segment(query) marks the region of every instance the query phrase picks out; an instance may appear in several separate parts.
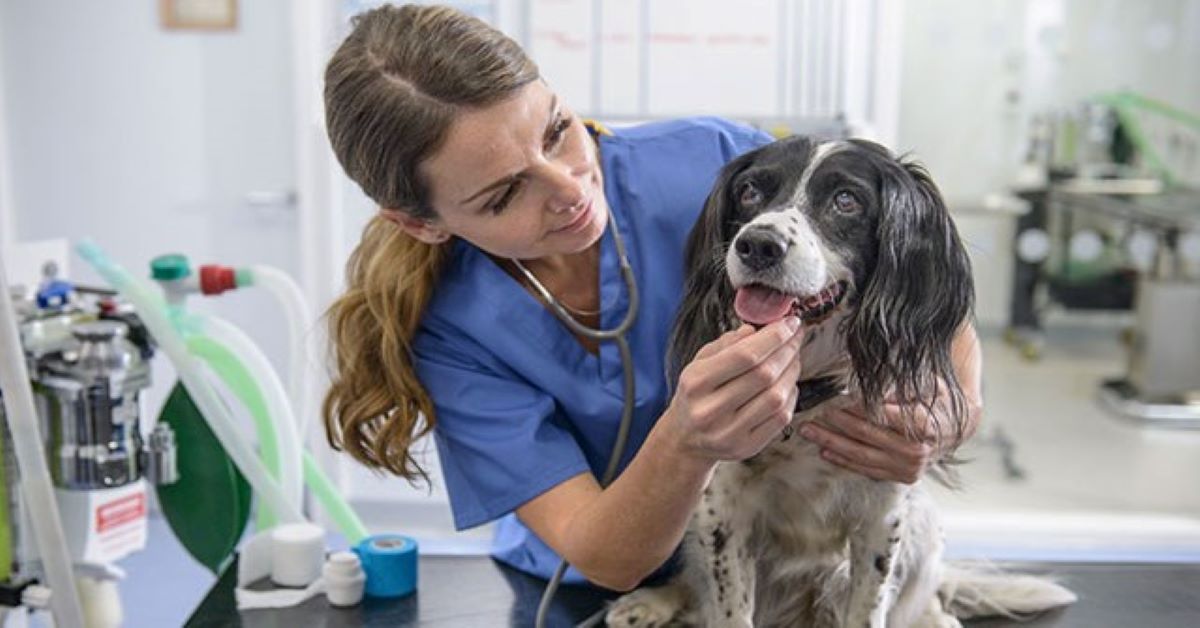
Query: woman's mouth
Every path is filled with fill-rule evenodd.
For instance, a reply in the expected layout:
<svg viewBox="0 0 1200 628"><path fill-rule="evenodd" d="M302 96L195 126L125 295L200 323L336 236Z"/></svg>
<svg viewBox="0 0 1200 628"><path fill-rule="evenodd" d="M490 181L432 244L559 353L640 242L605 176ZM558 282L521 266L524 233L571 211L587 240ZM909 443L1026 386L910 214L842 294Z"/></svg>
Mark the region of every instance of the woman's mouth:
<svg viewBox="0 0 1200 628"><path fill-rule="evenodd" d="M594 203L594 199L590 198L584 204L584 206L579 211L577 216L568 223L558 228L552 230L551 233L558 234L567 234L579 231L590 223L593 211Z"/></svg>

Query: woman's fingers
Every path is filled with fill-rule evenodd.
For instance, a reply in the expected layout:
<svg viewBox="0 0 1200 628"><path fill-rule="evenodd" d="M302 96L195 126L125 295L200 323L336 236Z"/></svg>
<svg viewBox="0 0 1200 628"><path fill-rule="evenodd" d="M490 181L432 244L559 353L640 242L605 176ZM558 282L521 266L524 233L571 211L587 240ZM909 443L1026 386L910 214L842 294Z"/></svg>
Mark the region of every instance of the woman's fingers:
<svg viewBox="0 0 1200 628"><path fill-rule="evenodd" d="M800 361L793 361L771 387L753 398L739 409L734 416L728 431L730 441L736 443L734 457L742 459L755 455L770 443L791 421L798 391L794 383L800 372Z"/></svg>
<svg viewBox="0 0 1200 628"><path fill-rule="evenodd" d="M853 418L848 420L831 417L826 422L835 429L813 422L805 424L801 429L801 433L823 447L851 459L868 465L886 468L891 466L889 452L894 446L883 437L866 429L859 429L855 423L867 423ZM878 430L874 426L869 427Z"/></svg>
<svg viewBox="0 0 1200 628"><path fill-rule="evenodd" d="M874 424L852 411L843 410L830 413L822 420L826 424L807 423L800 429L803 436L821 446L823 455L826 459L874 478L906 483L915 482L930 463L933 449L929 444L914 442L891 430Z"/></svg>
<svg viewBox="0 0 1200 628"><path fill-rule="evenodd" d="M799 320L792 315L752 333L733 339L730 343L692 362L698 368L694 375L696 387L711 390L715 390L728 383L738 380L740 376L757 368L779 351L789 349L789 340L802 333L799 329Z"/></svg>
<svg viewBox="0 0 1200 628"><path fill-rule="evenodd" d="M757 453L790 422L797 395L795 383L800 373L799 350L803 337L797 318L789 317L756 331L743 327L728 333L702 348L681 374L671 407L673 424L680 428L679 436L706 457L729 460L743 459Z"/></svg>
<svg viewBox="0 0 1200 628"><path fill-rule="evenodd" d="M784 427L790 423L797 392L793 381L799 376L800 366L799 361L793 361L768 388L763 390L735 412L731 411L720 414L720 420L703 440L707 454L716 459L725 460L741 460L755 455L774 439Z"/></svg>
<svg viewBox="0 0 1200 628"><path fill-rule="evenodd" d="M783 342L751 369L743 371L732 379L714 389L713 398L717 411L732 414L777 383L788 369L793 369L796 375L791 379L792 389L799 374L798 366L799 362L798 356L804 333L798 332ZM731 347L728 352L737 352L741 347Z"/></svg>
<svg viewBox="0 0 1200 628"><path fill-rule="evenodd" d="M750 325L744 324L734 330L725 333L714 340L704 345L696 354L693 360L701 360L713 354L721 351L726 347L754 333L754 328Z"/></svg>
<svg viewBox="0 0 1200 628"><path fill-rule="evenodd" d="M844 456L831 450L822 450L821 454L823 459L835 465L875 480L886 481L901 481L894 478L892 473L889 470L863 464L853 459Z"/></svg>
<svg viewBox="0 0 1200 628"><path fill-rule="evenodd" d="M941 436L937 425L926 406L920 403L905 405L897 403L886 403L882 406L881 421L892 431L918 441L932 444L937 442Z"/></svg>

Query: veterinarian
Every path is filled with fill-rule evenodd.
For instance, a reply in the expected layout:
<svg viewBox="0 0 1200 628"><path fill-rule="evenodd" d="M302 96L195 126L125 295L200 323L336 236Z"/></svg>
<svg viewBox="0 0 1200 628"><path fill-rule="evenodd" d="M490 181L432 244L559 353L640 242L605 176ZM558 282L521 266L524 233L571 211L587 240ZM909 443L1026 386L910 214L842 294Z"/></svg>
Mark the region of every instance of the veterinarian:
<svg viewBox="0 0 1200 628"><path fill-rule="evenodd" d="M800 365L795 356L804 333L793 316L765 327L732 330L705 347L682 370L676 392L669 391L663 357L682 290L684 243L721 166L772 138L743 125L716 119L681 120L612 131L583 123L540 77L536 66L512 40L482 22L442 6L385 6L360 15L326 68L325 100L329 141L347 173L379 207L348 262L346 291L327 312L336 370L323 409L329 440L364 464L412 480L426 477L411 445L432 431L458 529L498 520L494 557L520 570L548 578L564 556L573 566L567 581L587 580L610 589L629 590L671 557L716 463L747 459L782 434L795 406ZM826 429L806 425L802 435L820 444L829 461L873 478L912 483L925 467L958 445L956 434L923 433L918 442L864 421L862 411L841 415ZM622 325L637 290L637 312L626 333L636 390L629 439L616 481L603 489L599 482L615 442L623 409L623 367L618 345L573 332L552 312L544 289L579 325L606 331ZM968 435L978 421L980 355L973 330L967 329L956 344L956 368L974 409Z"/></svg>

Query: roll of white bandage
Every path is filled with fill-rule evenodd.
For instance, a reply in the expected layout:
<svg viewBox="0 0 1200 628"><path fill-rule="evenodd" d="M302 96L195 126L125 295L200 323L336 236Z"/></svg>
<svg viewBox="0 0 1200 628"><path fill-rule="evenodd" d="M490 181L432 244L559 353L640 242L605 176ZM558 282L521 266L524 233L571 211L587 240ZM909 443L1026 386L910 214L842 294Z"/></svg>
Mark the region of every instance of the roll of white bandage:
<svg viewBox="0 0 1200 628"><path fill-rule="evenodd" d="M271 579L276 585L292 587L306 587L320 576L325 557L324 531L318 526L306 523L282 524L271 531Z"/></svg>

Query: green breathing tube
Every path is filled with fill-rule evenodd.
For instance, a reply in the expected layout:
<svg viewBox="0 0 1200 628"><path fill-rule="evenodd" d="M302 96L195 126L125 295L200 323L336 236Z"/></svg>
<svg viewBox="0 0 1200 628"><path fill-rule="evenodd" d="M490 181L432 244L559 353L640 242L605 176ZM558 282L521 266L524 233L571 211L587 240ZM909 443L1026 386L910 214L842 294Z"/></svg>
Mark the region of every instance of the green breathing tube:
<svg viewBox="0 0 1200 628"><path fill-rule="evenodd" d="M301 522L305 520L297 504L289 503L283 493L280 485L268 472L246 439L241 436L229 412L203 374L199 359L190 352L185 341L173 323L162 298L153 290L112 260L96 245L88 240L76 245L77 252L137 310L140 318L163 351L174 365L184 386L197 405L216 437L259 497L284 522Z"/></svg>
<svg viewBox="0 0 1200 628"><path fill-rule="evenodd" d="M215 434L255 491L263 500L267 515L260 515L259 526L277 521L287 522L304 520L297 507L283 497L280 485L236 431L224 406L198 371L198 361L202 361L226 383L254 418L263 459L278 473L280 455L278 433L272 421L260 385L248 376L249 370L238 356L224 344L202 334L180 316L172 316L162 298L110 259L93 243L85 241L76 246L77 252L88 262L135 307L160 346L175 365L185 386L192 395ZM305 482L334 524L352 545L370 536L363 523L307 451L302 451L302 469ZM189 338L186 342L180 335L186 325Z"/></svg>
<svg viewBox="0 0 1200 628"><path fill-rule="evenodd" d="M259 453L267 469L278 481L280 474L280 457L276 429L267 412L262 393L255 384L251 374L228 348L206 336L191 336L186 344L191 353L206 362L209 367L246 407L252 417L259 443ZM261 530L269 529L278 523L277 517L269 507L258 507L256 511L256 529Z"/></svg>
<svg viewBox="0 0 1200 628"><path fill-rule="evenodd" d="M302 400L315 384L306 375L307 353L301 350L291 356L293 366L286 391L277 373L250 339L227 323L215 317L197 315L195 333L206 339L204 357L209 366L230 388L253 416L265 461L275 460L282 467L287 452L299 451L296 461L297 472L336 527L353 544L370 535L360 519L303 445L301 440L308 424L303 409L298 411L293 404ZM298 286L280 270L265 266L234 269L237 288L257 286L273 294L283 310L293 348L303 347L303 330L308 310ZM260 508L259 529L271 526L272 520L262 518Z"/></svg>
<svg viewBox="0 0 1200 628"><path fill-rule="evenodd" d="M259 437L261 453L269 468L278 469L278 434L272 421L262 393L247 369L231 351L211 338L199 337L189 343L189 348L208 365L233 392L246 407L253 419ZM305 482L339 531L353 545L366 538L369 533L361 520L337 490L307 450L303 450L303 473ZM259 508L257 526L259 530L268 528L275 524L274 518L266 509Z"/></svg>

